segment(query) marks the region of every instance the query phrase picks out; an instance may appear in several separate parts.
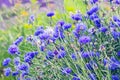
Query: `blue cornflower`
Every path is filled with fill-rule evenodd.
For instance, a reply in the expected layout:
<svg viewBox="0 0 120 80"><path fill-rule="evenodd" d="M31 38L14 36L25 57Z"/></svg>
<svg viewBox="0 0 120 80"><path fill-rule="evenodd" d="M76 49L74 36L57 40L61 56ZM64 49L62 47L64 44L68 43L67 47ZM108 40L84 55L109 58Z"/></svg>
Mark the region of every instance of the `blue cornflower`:
<svg viewBox="0 0 120 80"><path fill-rule="evenodd" d="M112 31L112 35L115 40L119 38L120 36L118 32L114 31Z"/></svg>
<svg viewBox="0 0 120 80"><path fill-rule="evenodd" d="M34 34L35 36L39 36L39 35L44 33L44 31L43 27L38 27L35 32Z"/></svg>
<svg viewBox="0 0 120 80"><path fill-rule="evenodd" d="M29 75L29 73L25 71L24 70L21 74L22 78L26 77L25 76Z"/></svg>
<svg viewBox="0 0 120 80"><path fill-rule="evenodd" d="M108 61L105 57L103 60L103 64L105 67L108 63Z"/></svg>
<svg viewBox="0 0 120 80"><path fill-rule="evenodd" d="M58 59L64 58L66 56L66 52L64 51L60 51L62 52L59 52L58 56L57 54Z"/></svg>
<svg viewBox="0 0 120 80"><path fill-rule="evenodd" d="M79 13L75 13L77 14L72 15L72 19L77 21L82 20L82 15Z"/></svg>
<svg viewBox="0 0 120 80"><path fill-rule="evenodd" d="M92 4L94 4L99 1L97 0L90 0L91 5Z"/></svg>
<svg viewBox="0 0 120 80"><path fill-rule="evenodd" d="M92 64L90 63L86 63L85 67L89 70L93 70Z"/></svg>
<svg viewBox="0 0 120 80"><path fill-rule="evenodd" d="M40 50L43 51L45 50L45 46L40 46Z"/></svg>
<svg viewBox="0 0 120 80"><path fill-rule="evenodd" d="M60 22L59 20L57 24L61 24L59 25L62 26L66 23L62 20Z"/></svg>
<svg viewBox="0 0 120 80"><path fill-rule="evenodd" d="M78 34L80 31L84 31L88 28L87 27L86 25L82 23L80 23L76 24L76 26L75 30Z"/></svg>
<svg viewBox="0 0 120 80"><path fill-rule="evenodd" d="M84 52L80 55L84 58L89 58L95 56L95 53L93 52Z"/></svg>
<svg viewBox="0 0 120 80"><path fill-rule="evenodd" d="M95 13L89 16L90 20L95 20L93 19L99 18L97 14Z"/></svg>
<svg viewBox="0 0 120 80"><path fill-rule="evenodd" d="M20 59L21 58L17 57L13 59L14 64L17 66L20 64Z"/></svg>
<svg viewBox="0 0 120 80"><path fill-rule="evenodd" d="M19 45L23 40L23 36L20 36L14 43L15 45Z"/></svg>
<svg viewBox="0 0 120 80"><path fill-rule="evenodd" d="M12 74L12 76L16 76L19 75L19 71L13 71Z"/></svg>
<svg viewBox="0 0 120 80"><path fill-rule="evenodd" d="M9 67L5 69L4 70L4 75L6 76L10 76L11 72L12 71L10 67Z"/></svg>
<svg viewBox="0 0 120 80"><path fill-rule="evenodd" d="M72 55L71 53L71 58L74 60L78 59L77 58L77 56L73 53Z"/></svg>
<svg viewBox="0 0 120 80"><path fill-rule="evenodd" d="M54 56L53 52L49 50L48 52L47 50L47 53L46 58L49 59L53 59L54 57Z"/></svg>
<svg viewBox="0 0 120 80"><path fill-rule="evenodd" d="M80 36L80 33L79 33L74 30L73 29L73 33L76 39L77 37L77 40Z"/></svg>
<svg viewBox="0 0 120 80"><path fill-rule="evenodd" d="M11 59L9 58L7 58L3 60L2 65L5 66L9 65L9 64L11 61Z"/></svg>
<svg viewBox="0 0 120 80"><path fill-rule="evenodd" d="M61 30L59 36L61 39L64 39L65 37L63 32Z"/></svg>
<svg viewBox="0 0 120 80"><path fill-rule="evenodd" d="M12 54L16 54L19 50L19 49L16 45L12 44L14 45L10 45L8 49L8 53Z"/></svg>
<svg viewBox="0 0 120 80"><path fill-rule="evenodd" d="M29 69L29 65L25 63L22 63L22 64L18 66L19 70L24 71L28 71Z"/></svg>
<svg viewBox="0 0 120 80"><path fill-rule="evenodd" d="M120 80L120 77L117 75L113 75L111 76L112 80Z"/></svg>
<svg viewBox="0 0 120 80"><path fill-rule="evenodd" d="M99 6L94 6L88 11L87 12L88 15L92 15L92 14L97 12L99 8L97 7Z"/></svg>
<svg viewBox="0 0 120 80"><path fill-rule="evenodd" d="M88 36L81 36L79 39L79 43L82 44L86 44L90 42L91 40L92 39Z"/></svg>
<svg viewBox="0 0 120 80"><path fill-rule="evenodd" d="M34 14L33 16L32 14L29 18L28 23L31 24L34 22L35 18Z"/></svg>
<svg viewBox="0 0 120 80"><path fill-rule="evenodd" d="M53 54L54 52L54 55L58 55L59 54L57 50L54 50Z"/></svg>
<svg viewBox="0 0 120 80"><path fill-rule="evenodd" d="M65 30L69 30L67 29L71 28L72 25L68 23L67 23L63 25L63 29Z"/></svg>
<svg viewBox="0 0 120 80"><path fill-rule="evenodd" d="M93 73L89 74L89 78L92 80L97 80L95 74L91 74Z"/></svg>
<svg viewBox="0 0 120 80"><path fill-rule="evenodd" d="M100 30L101 32L105 33L108 29L105 27L101 27Z"/></svg>
<svg viewBox="0 0 120 80"><path fill-rule="evenodd" d="M62 72L64 74L68 75L73 71L68 67L67 67L63 69Z"/></svg>
<svg viewBox="0 0 120 80"><path fill-rule="evenodd" d="M71 79L74 80L79 80L81 79L75 76Z"/></svg>
<svg viewBox="0 0 120 80"><path fill-rule="evenodd" d="M119 5L120 4L120 0L116 0L115 3Z"/></svg>
<svg viewBox="0 0 120 80"><path fill-rule="evenodd" d="M42 34L38 37L42 40L46 40L50 37L49 34L45 33Z"/></svg>
<svg viewBox="0 0 120 80"><path fill-rule="evenodd" d="M101 20L98 18L97 18L93 20L94 23L97 28L100 28L101 26Z"/></svg>
<svg viewBox="0 0 120 80"><path fill-rule="evenodd" d="M51 12L47 13L47 16L50 17L54 16L54 12Z"/></svg>
<svg viewBox="0 0 120 80"><path fill-rule="evenodd" d="M118 55L120 58L120 51L118 51L117 53L117 57Z"/></svg>

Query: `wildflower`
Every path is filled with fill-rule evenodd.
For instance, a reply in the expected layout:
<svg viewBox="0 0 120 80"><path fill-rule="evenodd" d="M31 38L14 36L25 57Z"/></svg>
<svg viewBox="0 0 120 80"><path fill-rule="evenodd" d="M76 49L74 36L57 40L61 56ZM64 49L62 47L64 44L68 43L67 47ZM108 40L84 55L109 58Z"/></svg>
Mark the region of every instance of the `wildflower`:
<svg viewBox="0 0 120 80"><path fill-rule="evenodd" d="M49 50L48 52L47 50L47 54L46 58L49 59L53 59L54 57L54 56L53 52Z"/></svg>
<svg viewBox="0 0 120 80"><path fill-rule="evenodd" d="M117 53L117 57L118 55L120 58L120 51L118 51Z"/></svg>
<svg viewBox="0 0 120 80"><path fill-rule="evenodd" d="M93 80L97 80L95 74L91 74L93 73L89 74L90 79Z"/></svg>
<svg viewBox="0 0 120 80"><path fill-rule="evenodd" d="M64 74L68 75L73 71L68 67L67 67L63 69L62 72Z"/></svg>
<svg viewBox="0 0 120 80"><path fill-rule="evenodd" d="M22 64L18 66L18 69L22 71L28 71L29 69L29 68L28 64L22 63Z"/></svg>
<svg viewBox="0 0 120 80"><path fill-rule="evenodd" d="M90 0L91 5L92 4L94 4L99 1L97 0Z"/></svg>
<svg viewBox="0 0 120 80"><path fill-rule="evenodd" d="M38 27L34 34L35 36L39 36L39 35L44 33L43 27Z"/></svg>
<svg viewBox="0 0 120 80"><path fill-rule="evenodd" d="M108 63L108 60L105 58L104 57L103 62L103 63L105 67Z"/></svg>
<svg viewBox="0 0 120 80"><path fill-rule="evenodd" d="M31 24L34 22L35 18L34 14L33 16L32 14L29 18L28 23Z"/></svg>
<svg viewBox="0 0 120 80"><path fill-rule="evenodd" d="M84 52L80 55L84 58L89 58L95 56L94 52Z"/></svg>
<svg viewBox="0 0 120 80"><path fill-rule="evenodd" d="M120 4L120 0L115 0L115 3L119 5Z"/></svg>
<svg viewBox="0 0 120 80"><path fill-rule="evenodd" d="M20 59L21 58L17 57L13 59L14 64L17 66L20 64Z"/></svg>
<svg viewBox="0 0 120 80"><path fill-rule="evenodd" d="M72 25L68 23L66 24L64 24L63 27L64 30L69 30L67 29L71 28Z"/></svg>
<svg viewBox="0 0 120 80"><path fill-rule="evenodd" d="M101 26L101 20L98 18L97 18L93 20L94 23L97 28L100 28Z"/></svg>
<svg viewBox="0 0 120 80"><path fill-rule="evenodd" d="M81 36L79 39L79 43L82 44L86 44L90 42L91 40L89 36Z"/></svg>
<svg viewBox="0 0 120 80"><path fill-rule="evenodd" d="M58 59L64 58L66 56L66 52L64 51L62 51L57 55Z"/></svg>
<svg viewBox="0 0 120 80"><path fill-rule="evenodd" d="M21 14L23 16L28 16L28 12L26 11L22 11Z"/></svg>
<svg viewBox="0 0 120 80"><path fill-rule="evenodd" d="M23 40L23 36L20 36L14 43L15 45L19 45Z"/></svg>
<svg viewBox="0 0 120 80"><path fill-rule="evenodd" d="M99 8L97 7L99 6L93 6L87 13L88 15L92 15L92 14L97 12Z"/></svg>
<svg viewBox="0 0 120 80"><path fill-rule="evenodd" d="M42 34L38 37L42 40L46 40L50 37L49 34L45 33Z"/></svg>
<svg viewBox="0 0 120 80"><path fill-rule="evenodd" d="M81 79L75 76L71 79L74 80L79 80Z"/></svg>
<svg viewBox="0 0 120 80"><path fill-rule="evenodd" d="M73 54L75 53L71 54L71 58L74 60L78 59L77 58L75 54Z"/></svg>
<svg viewBox="0 0 120 80"><path fill-rule="evenodd" d="M62 26L66 23L65 22L61 20L61 21L58 22L58 25L59 23L61 27Z"/></svg>
<svg viewBox="0 0 120 80"><path fill-rule="evenodd" d="M80 23L76 24L76 26L75 30L78 34L80 31L85 31L87 29L86 25L82 23Z"/></svg>
<svg viewBox="0 0 120 80"><path fill-rule="evenodd" d="M51 12L47 13L47 16L50 17L54 16L54 12Z"/></svg>
<svg viewBox="0 0 120 80"><path fill-rule="evenodd" d="M72 19L77 21L82 20L82 15L79 13L75 13L77 14L72 15Z"/></svg>
<svg viewBox="0 0 120 80"><path fill-rule="evenodd" d="M114 31L112 31L112 35L115 40L119 38L119 36L120 36L118 32Z"/></svg>
<svg viewBox="0 0 120 80"><path fill-rule="evenodd" d="M9 65L9 64L11 61L11 59L9 58L7 58L3 60L2 65L5 66Z"/></svg>
<svg viewBox="0 0 120 80"><path fill-rule="evenodd" d="M86 63L85 65L86 69L91 70L93 70L93 68L91 64L90 63Z"/></svg>
<svg viewBox="0 0 120 80"><path fill-rule="evenodd" d="M112 80L120 80L120 77L117 75L113 75L111 76Z"/></svg>
<svg viewBox="0 0 120 80"><path fill-rule="evenodd" d="M11 72L11 68L9 67L5 69L4 70L4 75L6 76L10 76Z"/></svg>
<svg viewBox="0 0 120 80"><path fill-rule="evenodd" d="M19 50L17 46L13 44L14 45L10 45L8 49L8 53L12 54L16 54Z"/></svg>
<svg viewBox="0 0 120 80"><path fill-rule="evenodd" d="M100 30L101 32L105 33L107 30L107 28L105 27L101 27Z"/></svg>
<svg viewBox="0 0 120 80"><path fill-rule="evenodd" d="M19 71L13 71L12 74L12 76L16 76L19 75Z"/></svg>

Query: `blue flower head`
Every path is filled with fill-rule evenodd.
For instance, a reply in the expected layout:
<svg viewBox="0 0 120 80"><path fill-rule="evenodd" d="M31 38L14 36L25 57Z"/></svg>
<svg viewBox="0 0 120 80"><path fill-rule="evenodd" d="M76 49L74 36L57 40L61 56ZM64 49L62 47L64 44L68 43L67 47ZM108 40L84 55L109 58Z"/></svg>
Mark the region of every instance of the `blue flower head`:
<svg viewBox="0 0 120 80"><path fill-rule="evenodd" d="M53 59L54 57L54 56L53 52L49 50L48 52L47 50L47 53L46 58L49 59Z"/></svg>
<svg viewBox="0 0 120 80"><path fill-rule="evenodd" d="M15 45L19 45L23 40L23 36L20 36L14 43Z"/></svg>
<svg viewBox="0 0 120 80"><path fill-rule="evenodd" d="M39 35L44 33L44 31L43 27L38 27L35 32L34 34L35 36L39 36Z"/></svg>
<svg viewBox="0 0 120 80"><path fill-rule="evenodd" d="M69 30L67 29L71 28L72 25L68 23L67 23L63 25L63 29L65 30Z"/></svg>
<svg viewBox="0 0 120 80"><path fill-rule="evenodd" d="M14 45L10 45L8 49L8 53L12 54L16 54L19 50L19 49L16 45L12 44Z"/></svg>
<svg viewBox="0 0 120 80"><path fill-rule="evenodd" d="M89 73L89 78L92 80L97 80L95 74L91 73L90 75Z"/></svg>
<svg viewBox="0 0 120 80"><path fill-rule="evenodd" d="M90 42L91 40L92 39L88 36L81 36L79 39L79 43L82 44L86 44Z"/></svg>
<svg viewBox="0 0 120 80"><path fill-rule="evenodd" d="M21 58L17 57L13 59L14 65L17 66L20 64L20 59Z"/></svg>
<svg viewBox="0 0 120 80"><path fill-rule="evenodd" d="M117 75L113 75L111 76L112 80L120 80L120 77Z"/></svg>
<svg viewBox="0 0 120 80"><path fill-rule="evenodd" d="M94 4L99 1L97 0L90 0L91 5L92 4Z"/></svg>
<svg viewBox="0 0 120 80"><path fill-rule="evenodd" d="M4 70L4 75L6 76L10 76L11 72L12 71L10 67L9 67L5 69Z"/></svg>
<svg viewBox="0 0 120 80"><path fill-rule="evenodd" d="M73 53L72 55L71 53L71 58L74 60L78 59L77 58L77 56Z"/></svg>
<svg viewBox="0 0 120 80"><path fill-rule="evenodd" d="M12 74L12 76L16 76L19 75L19 71L13 71Z"/></svg>
<svg viewBox="0 0 120 80"><path fill-rule="evenodd" d="M79 13L74 14L72 15L72 19L77 21L82 20L82 15Z"/></svg>
<svg viewBox="0 0 120 80"><path fill-rule="evenodd" d="M63 69L62 72L64 74L68 75L73 71L68 67L67 67Z"/></svg>
<svg viewBox="0 0 120 80"><path fill-rule="evenodd" d="M97 12L99 10L98 6L94 6L88 11L87 12L88 15L92 15L92 14Z"/></svg>
<svg viewBox="0 0 120 80"><path fill-rule="evenodd" d="M19 70L24 71L28 71L29 69L29 65L25 63L22 63L22 64L18 66Z"/></svg>
<svg viewBox="0 0 120 80"><path fill-rule="evenodd" d="M66 52L64 51L60 51L62 52L59 52L58 56L57 54L58 59L64 58L66 56Z"/></svg>
<svg viewBox="0 0 120 80"><path fill-rule="evenodd" d="M78 34L80 31L84 31L88 28L87 27L86 25L82 23L80 23L76 24L76 26L75 30Z"/></svg>
<svg viewBox="0 0 120 80"><path fill-rule="evenodd" d="M54 12L51 12L47 13L47 16L50 17L54 16Z"/></svg>
<svg viewBox="0 0 120 80"><path fill-rule="evenodd" d="M105 33L108 29L105 27L101 27L100 30L101 32Z"/></svg>
<svg viewBox="0 0 120 80"><path fill-rule="evenodd" d="M5 66L9 65L9 64L11 61L11 59L9 58L7 58L3 60L2 65Z"/></svg>
<svg viewBox="0 0 120 80"><path fill-rule="evenodd" d="M120 4L120 0L115 0L116 4L120 5L118 4Z"/></svg>
<svg viewBox="0 0 120 80"><path fill-rule="evenodd" d="M74 80L79 80L81 79L75 76L71 79Z"/></svg>

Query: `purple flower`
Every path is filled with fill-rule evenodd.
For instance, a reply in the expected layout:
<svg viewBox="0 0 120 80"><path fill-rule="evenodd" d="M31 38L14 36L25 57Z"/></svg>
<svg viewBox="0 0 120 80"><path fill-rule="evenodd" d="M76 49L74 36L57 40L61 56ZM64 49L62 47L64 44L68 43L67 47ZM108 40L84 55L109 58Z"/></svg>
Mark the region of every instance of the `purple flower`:
<svg viewBox="0 0 120 80"><path fill-rule="evenodd" d="M23 36L21 36L13 43L18 46L23 40Z"/></svg>
<svg viewBox="0 0 120 80"><path fill-rule="evenodd" d="M44 31L43 27L38 27L34 34L35 36L39 36L39 35L44 33Z"/></svg>
<svg viewBox="0 0 120 80"><path fill-rule="evenodd" d="M95 53L93 52L84 52L80 55L84 58L89 58L95 56Z"/></svg>
<svg viewBox="0 0 120 80"><path fill-rule="evenodd" d="M97 28L100 28L101 26L101 20L98 18L97 18L93 20L94 23Z"/></svg>
<svg viewBox="0 0 120 80"><path fill-rule="evenodd" d="M71 54L71 58L74 60L78 59L77 58L75 54L73 54L75 53Z"/></svg>
<svg viewBox="0 0 120 80"><path fill-rule="evenodd" d="M48 52L47 50L47 54L46 58L49 59L53 59L54 57L54 56L53 52L49 50Z"/></svg>
<svg viewBox="0 0 120 80"><path fill-rule="evenodd" d="M119 38L120 36L120 34L118 32L114 31L112 31L112 35L115 40Z"/></svg>
<svg viewBox="0 0 120 80"><path fill-rule="evenodd" d="M47 16L50 17L54 16L54 12L51 12L47 13Z"/></svg>
<svg viewBox="0 0 120 80"><path fill-rule="evenodd" d="M105 27L101 27L100 30L101 32L105 33L108 29Z"/></svg>
<svg viewBox="0 0 120 80"><path fill-rule="evenodd" d="M86 44L90 42L91 40L89 36L81 36L79 39L79 43L82 44Z"/></svg>
<svg viewBox="0 0 120 80"><path fill-rule="evenodd" d="M115 0L115 3L119 5L120 4L120 0Z"/></svg>
<svg viewBox="0 0 120 80"><path fill-rule="evenodd" d="M5 66L9 65L9 64L11 61L11 59L9 58L7 58L3 60L2 65Z"/></svg>
<svg viewBox="0 0 120 80"><path fill-rule="evenodd" d="M74 80L79 80L81 79L75 76L71 79Z"/></svg>
<svg viewBox="0 0 120 80"><path fill-rule="evenodd" d="M32 14L29 18L28 23L31 24L34 22L35 18L34 14L33 16Z"/></svg>
<svg viewBox="0 0 120 80"><path fill-rule="evenodd" d="M111 76L112 80L120 80L120 77L117 75L113 75Z"/></svg>
<svg viewBox="0 0 120 80"><path fill-rule="evenodd" d="M59 23L61 27L62 26L66 23L65 22L61 20L61 21L58 22L58 25Z"/></svg>
<svg viewBox="0 0 120 80"><path fill-rule="evenodd" d="M79 13L75 13L77 14L72 15L72 19L77 21L82 20L82 15Z"/></svg>
<svg viewBox="0 0 120 80"><path fill-rule="evenodd" d="M12 76L16 76L19 75L19 71L13 71L12 74Z"/></svg>
<svg viewBox="0 0 120 80"><path fill-rule="evenodd" d="M66 52L64 51L60 51L62 52L59 52L58 56L57 54L58 59L64 58L66 56Z"/></svg>
<svg viewBox="0 0 120 80"><path fill-rule="evenodd" d="M94 4L99 1L97 0L90 0L91 5L92 4Z"/></svg>
<svg viewBox="0 0 120 80"><path fill-rule="evenodd" d="M17 57L13 59L13 61L16 67L17 66L20 64L20 59L21 58Z"/></svg>
<svg viewBox="0 0 120 80"><path fill-rule="evenodd" d="M19 49L16 45L12 44L14 45L10 45L8 49L8 53L12 54L16 54L19 50Z"/></svg>
<svg viewBox="0 0 120 80"><path fill-rule="evenodd" d="M97 12L99 8L97 7L99 6L94 6L88 11L87 12L88 15L92 15L92 14Z"/></svg>
<svg viewBox="0 0 120 80"><path fill-rule="evenodd" d="M22 64L18 66L19 70L24 71L28 71L29 69L29 65L24 63L22 63Z"/></svg>
<svg viewBox="0 0 120 80"><path fill-rule="evenodd" d="M80 31L85 31L87 29L86 25L82 23L80 23L76 24L76 26L75 30L78 34Z"/></svg>
<svg viewBox="0 0 120 80"><path fill-rule="evenodd" d="M68 66L66 69L65 67L62 71L63 74L69 75L72 71Z"/></svg>
<svg viewBox="0 0 120 80"><path fill-rule="evenodd" d="M67 29L71 28L72 25L68 23L66 24L64 24L63 27L64 30L69 30Z"/></svg>
<svg viewBox="0 0 120 80"><path fill-rule="evenodd" d="M117 53L117 57L118 55L120 58L120 51L118 51Z"/></svg>
<svg viewBox="0 0 120 80"><path fill-rule="evenodd" d="M89 74L89 78L92 80L97 80L95 74L91 74L93 73Z"/></svg>
<svg viewBox="0 0 120 80"><path fill-rule="evenodd" d="M105 67L108 63L108 60L105 58L104 57L103 62L103 63Z"/></svg>
<svg viewBox="0 0 120 80"><path fill-rule="evenodd" d="M50 37L49 34L45 33L44 33L39 36L41 40L46 40Z"/></svg>
<svg viewBox="0 0 120 80"><path fill-rule="evenodd" d="M9 68L4 69L4 75L6 76L10 76L12 70L10 69L12 68L7 67Z"/></svg>
<svg viewBox="0 0 120 80"><path fill-rule="evenodd" d="M58 55L59 54L57 50L54 50L54 55Z"/></svg>

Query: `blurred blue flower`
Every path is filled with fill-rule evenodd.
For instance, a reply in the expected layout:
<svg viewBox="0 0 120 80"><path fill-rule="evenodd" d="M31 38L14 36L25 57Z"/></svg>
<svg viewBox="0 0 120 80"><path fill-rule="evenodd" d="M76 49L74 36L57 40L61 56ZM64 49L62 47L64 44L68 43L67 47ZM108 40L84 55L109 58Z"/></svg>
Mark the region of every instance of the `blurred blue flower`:
<svg viewBox="0 0 120 80"><path fill-rule="evenodd" d="M79 43L82 44L86 44L90 42L91 40L92 39L88 36L81 36L79 39Z"/></svg>
<svg viewBox="0 0 120 80"><path fill-rule="evenodd" d="M111 76L112 80L120 80L120 77L117 75L113 75Z"/></svg>
<svg viewBox="0 0 120 80"><path fill-rule="evenodd" d="M23 63L19 65L18 68L19 70L24 71L28 71L29 69L29 65L25 63Z"/></svg>
<svg viewBox="0 0 120 80"><path fill-rule="evenodd" d="M71 53L71 58L74 60L78 59L77 58L77 56L73 53L72 55Z"/></svg>
<svg viewBox="0 0 120 80"><path fill-rule="evenodd" d="M72 25L68 23L67 23L63 25L63 29L65 30L69 30L67 29L71 28Z"/></svg>
<svg viewBox="0 0 120 80"><path fill-rule="evenodd" d="M96 78L95 74L91 73L89 75L90 80L97 80L97 78Z"/></svg>
<svg viewBox="0 0 120 80"><path fill-rule="evenodd" d="M16 45L12 44L14 45L10 45L8 49L8 53L12 54L16 54L19 50L19 49Z"/></svg>
<svg viewBox="0 0 120 80"><path fill-rule="evenodd" d="M62 72L64 74L68 75L73 71L68 67L67 67L63 69Z"/></svg>
<svg viewBox="0 0 120 80"><path fill-rule="evenodd" d="M23 36L20 36L14 43L15 45L19 45L23 40Z"/></svg>
<svg viewBox="0 0 120 80"><path fill-rule="evenodd" d="M12 71L10 67L6 68L4 70L4 75L6 76L10 76L10 75Z"/></svg>
<svg viewBox="0 0 120 80"><path fill-rule="evenodd" d="M11 61L11 59L9 58L7 58L3 60L2 65L4 66L8 66Z"/></svg>
<svg viewBox="0 0 120 80"><path fill-rule="evenodd" d="M13 60L15 66L18 66L20 63L20 58L19 57L15 57Z"/></svg>
<svg viewBox="0 0 120 80"><path fill-rule="evenodd" d="M47 16L50 17L54 16L55 13L53 12L49 12L48 11Z"/></svg>
<svg viewBox="0 0 120 80"><path fill-rule="evenodd" d="M94 6L89 10L87 12L88 15L92 15L92 14L97 12L99 10L98 6Z"/></svg>
<svg viewBox="0 0 120 80"><path fill-rule="evenodd" d="M66 56L66 52L64 51L60 51L62 52L59 52L58 56L57 54L58 59L64 58Z"/></svg>
<svg viewBox="0 0 120 80"><path fill-rule="evenodd" d="M19 71L13 71L12 74L12 76L16 76L19 75Z"/></svg>

